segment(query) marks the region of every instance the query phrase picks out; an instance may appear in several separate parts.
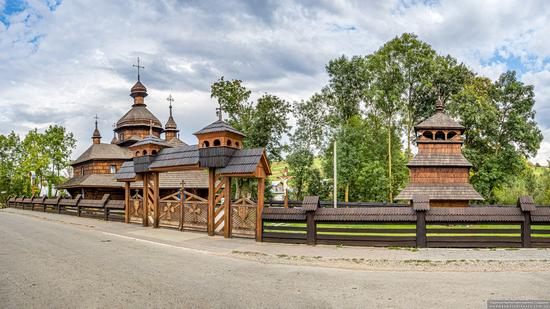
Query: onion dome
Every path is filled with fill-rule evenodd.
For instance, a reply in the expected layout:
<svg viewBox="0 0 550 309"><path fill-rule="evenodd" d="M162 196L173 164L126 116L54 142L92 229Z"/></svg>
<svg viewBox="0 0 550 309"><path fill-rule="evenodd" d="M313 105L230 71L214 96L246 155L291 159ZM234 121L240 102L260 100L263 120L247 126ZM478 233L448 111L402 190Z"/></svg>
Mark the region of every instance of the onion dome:
<svg viewBox="0 0 550 309"><path fill-rule="evenodd" d="M138 80L135 85L131 88L131 91L130 96L134 98L138 97L142 97L143 98L147 96L147 90L145 86Z"/></svg>

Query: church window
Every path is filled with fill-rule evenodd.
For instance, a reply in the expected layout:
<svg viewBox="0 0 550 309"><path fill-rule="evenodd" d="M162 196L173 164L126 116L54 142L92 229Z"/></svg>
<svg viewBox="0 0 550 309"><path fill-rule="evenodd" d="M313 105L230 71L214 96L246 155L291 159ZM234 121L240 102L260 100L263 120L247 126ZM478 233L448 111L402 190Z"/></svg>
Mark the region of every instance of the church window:
<svg viewBox="0 0 550 309"><path fill-rule="evenodd" d="M147 155L147 150L143 150L143 156Z"/></svg>
<svg viewBox="0 0 550 309"><path fill-rule="evenodd" d="M209 147L209 142L208 141L204 141L203 143L203 147Z"/></svg>
<svg viewBox="0 0 550 309"><path fill-rule="evenodd" d="M157 153L156 149L155 151L154 149L152 152L152 155L156 155Z"/></svg>
<svg viewBox="0 0 550 309"><path fill-rule="evenodd" d="M426 138L431 140L433 139L433 135L431 131L426 131L422 133L422 136Z"/></svg>
<svg viewBox="0 0 550 309"><path fill-rule="evenodd" d="M111 174L115 174L116 172L116 165L110 165L110 172Z"/></svg>
<svg viewBox="0 0 550 309"><path fill-rule="evenodd" d="M140 156L140 152L138 151L136 151L135 155L136 157Z"/></svg>
<svg viewBox="0 0 550 309"><path fill-rule="evenodd" d="M232 142L229 138L226 143L228 145L226 146L231 146L232 144Z"/></svg>
<svg viewBox="0 0 550 309"><path fill-rule="evenodd" d="M237 147L241 146L240 145L238 141L236 142L235 143L236 148Z"/></svg>
<svg viewBox="0 0 550 309"><path fill-rule="evenodd" d="M219 139L215 139L213 145L216 146L220 146L221 144L220 140Z"/></svg>
<svg viewBox="0 0 550 309"><path fill-rule="evenodd" d="M83 175L84 175L84 167L80 167L80 174Z"/></svg>
<svg viewBox="0 0 550 309"><path fill-rule="evenodd" d="M445 140L445 133L441 131L437 131L435 135L435 140Z"/></svg>
<svg viewBox="0 0 550 309"><path fill-rule="evenodd" d="M448 131L447 138L449 140L453 138L457 135L457 133L453 131L449 132Z"/></svg>

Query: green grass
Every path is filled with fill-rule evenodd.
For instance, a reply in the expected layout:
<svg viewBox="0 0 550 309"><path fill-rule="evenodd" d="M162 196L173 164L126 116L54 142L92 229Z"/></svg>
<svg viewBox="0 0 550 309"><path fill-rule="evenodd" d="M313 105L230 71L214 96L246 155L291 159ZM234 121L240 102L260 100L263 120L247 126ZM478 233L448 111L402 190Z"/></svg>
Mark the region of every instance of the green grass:
<svg viewBox="0 0 550 309"><path fill-rule="evenodd" d="M497 225L482 224L478 225L457 225L453 226L439 225L427 225L427 236L487 236L510 237L520 237L520 225ZM374 236L415 236L415 224L325 224L321 223L316 226L319 228L348 228L351 232L318 232L319 234L332 235ZM495 233L468 233L464 234L444 233L430 233L430 229L446 229L450 230L463 229L517 229L518 233L509 234ZM265 228L266 232L306 234L306 231L298 231L278 230L277 226L292 227L306 227L306 223L281 223L265 222ZM360 232L354 233L352 229L410 229L411 233L378 233ZM550 230L550 225L544 226L532 226L532 237L550 237L550 234L536 234L536 230Z"/></svg>

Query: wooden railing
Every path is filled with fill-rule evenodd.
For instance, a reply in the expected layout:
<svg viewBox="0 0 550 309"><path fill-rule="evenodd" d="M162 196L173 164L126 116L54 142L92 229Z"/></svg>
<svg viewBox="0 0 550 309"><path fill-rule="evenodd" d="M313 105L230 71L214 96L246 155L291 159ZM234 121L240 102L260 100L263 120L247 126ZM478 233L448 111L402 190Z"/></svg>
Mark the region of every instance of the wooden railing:
<svg viewBox="0 0 550 309"><path fill-rule="evenodd" d="M27 198L21 197L17 198L13 197L6 202L8 207L36 210L40 210L44 212L53 212L69 214L74 214L78 216L91 216L96 217L100 216L107 221L111 219L124 220L124 200L111 200L109 194L105 194L101 200L83 199L79 194L73 199L69 199L60 197L49 199L45 197L35 197Z"/></svg>
<svg viewBox="0 0 550 309"><path fill-rule="evenodd" d="M531 199L520 199L517 205L500 205L472 206L465 208L430 208L426 205L398 206L370 206L358 208L322 208L319 201L315 207L307 206L289 208L275 207L265 207L262 217L262 241L272 242L343 245L383 246L394 247L550 247L550 206L535 206Z"/></svg>

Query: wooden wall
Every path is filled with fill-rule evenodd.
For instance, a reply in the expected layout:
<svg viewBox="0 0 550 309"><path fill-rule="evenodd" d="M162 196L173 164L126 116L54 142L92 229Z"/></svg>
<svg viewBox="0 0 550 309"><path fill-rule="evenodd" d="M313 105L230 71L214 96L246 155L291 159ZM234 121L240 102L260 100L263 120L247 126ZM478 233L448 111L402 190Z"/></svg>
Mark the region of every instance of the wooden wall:
<svg viewBox="0 0 550 309"><path fill-rule="evenodd" d="M460 154L461 152L461 148L462 144L458 143L447 143L443 142L441 143L435 143L431 144L425 143L418 143L418 153L425 154L435 153L442 154Z"/></svg>
<svg viewBox="0 0 550 309"><path fill-rule="evenodd" d="M96 160L94 161L90 161L79 164L73 166L73 171L74 177L85 175L96 174L111 174L110 169L111 165L115 165L117 172L125 161L126 160Z"/></svg>
<svg viewBox="0 0 550 309"><path fill-rule="evenodd" d="M469 171L468 167L410 167L410 177L411 183L416 183L445 184L468 183L469 179Z"/></svg>

